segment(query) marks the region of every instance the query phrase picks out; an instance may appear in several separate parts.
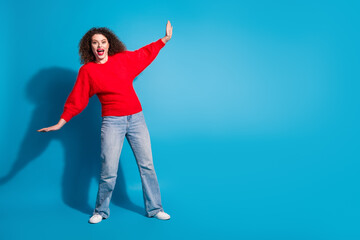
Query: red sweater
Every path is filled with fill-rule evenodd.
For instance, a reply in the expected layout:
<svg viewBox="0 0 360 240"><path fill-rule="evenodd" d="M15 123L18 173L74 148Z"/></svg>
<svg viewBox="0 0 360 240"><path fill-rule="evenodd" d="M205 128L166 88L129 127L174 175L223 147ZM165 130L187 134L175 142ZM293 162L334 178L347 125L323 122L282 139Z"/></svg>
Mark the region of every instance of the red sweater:
<svg viewBox="0 0 360 240"><path fill-rule="evenodd" d="M161 48L166 44L160 39L134 51L124 51L108 57L107 63L102 64L98 64L94 62L87 63L80 67L76 81L71 92L68 97L64 106L64 110L61 116L67 123L76 115L83 111L88 104L89 99L96 93L102 105L102 116L122 116L134 114L141 111L142 107L133 87L133 80L156 58Z"/></svg>

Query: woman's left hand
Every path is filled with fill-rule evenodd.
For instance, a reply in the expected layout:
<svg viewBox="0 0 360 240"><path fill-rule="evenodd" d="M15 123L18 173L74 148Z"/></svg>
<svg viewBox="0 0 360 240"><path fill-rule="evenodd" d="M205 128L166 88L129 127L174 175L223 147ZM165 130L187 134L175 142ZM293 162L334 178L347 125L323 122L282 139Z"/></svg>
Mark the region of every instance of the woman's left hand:
<svg viewBox="0 0 360 240"><path fill-rule="evenodd" d="M173 27L171 25L170 21L168 20L166 27L166 33L165 37L162 38L163 42L166 43L171 39L172 35L172 31Z"/></svg>

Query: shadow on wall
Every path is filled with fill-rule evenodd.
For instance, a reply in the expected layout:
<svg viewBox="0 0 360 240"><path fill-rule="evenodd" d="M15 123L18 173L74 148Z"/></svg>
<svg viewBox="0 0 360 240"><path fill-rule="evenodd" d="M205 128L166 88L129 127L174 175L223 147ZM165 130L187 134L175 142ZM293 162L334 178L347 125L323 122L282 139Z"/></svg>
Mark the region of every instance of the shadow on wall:
<svg viewBox="0 0 360 240"><path fill-rule="evenodd" d="M43 133L37 132L37 130L57 123L63 110L64 104L67 97L71 91L77 76L77 72L63 68L53 67L45 69L39 71L29 82L26 89L26 98L36 106L32 114L31 120L26 133L20 147L17 157L11 169L6 176L0 177L0 185L4 185L17 175L24 168L44 152L49 144L52 140L57 140L63 145L65 152L65 163L64 172L62 178L62 193L63 201L70 207L90 215L94 209L88 204L88 195L91 181L94 176L98 181L100 170L100 140L101 118L101 107L100 102L93 97L84 111L75 117L58 131ZM145 209L136 205L131 202L126 192L126 186L122 169L120 163L116 185L112 198L112 203L123 208L145 215ZM123 152L120 158L133 158L132 153L127 152Z"/></svg>

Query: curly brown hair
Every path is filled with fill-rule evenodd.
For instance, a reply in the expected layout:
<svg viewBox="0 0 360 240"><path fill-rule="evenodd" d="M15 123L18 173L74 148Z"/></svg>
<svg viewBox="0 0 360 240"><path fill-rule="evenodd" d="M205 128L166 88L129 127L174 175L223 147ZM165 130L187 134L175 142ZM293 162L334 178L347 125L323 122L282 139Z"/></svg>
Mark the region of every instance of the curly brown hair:
<svg viewBox="0 0 360 240"><path fill-rule="evenodd" d="M100 34L104 35L107 39L109 43L109 48L108 55L111 56L117 53L127 50L126 47L113 32L113 31L105 27L101 27L99 28L93 27L83 36L79 43L79 50L80 60L81 64L85 64L89 62L92 62L96 60L95 56L92 51L91 44L92 37L96 34Z"/></svg>

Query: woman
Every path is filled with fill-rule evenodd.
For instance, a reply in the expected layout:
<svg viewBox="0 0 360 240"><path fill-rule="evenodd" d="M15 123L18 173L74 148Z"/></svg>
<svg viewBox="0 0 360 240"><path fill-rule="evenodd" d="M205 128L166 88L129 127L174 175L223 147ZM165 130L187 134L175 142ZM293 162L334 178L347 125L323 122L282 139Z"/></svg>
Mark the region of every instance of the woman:
<svg viewBox="0 0 360 240"><path fill-rule="evenodd" d="M59 121L56 125L38 130L40 132L45 132L58 130L72 118L81 112L88 104L89 98L96 94L101 102L102 108L101 147L101 156L102 164L96 204L93 214L89 221L91 223L97 223L109 217L110 212L109 205L116 180L119 160L124 138L126 137L134 153L141 177L145 209L148 217L155 217L162 220L167 220L171 218L162 208L159 186L153 163L149 133L144 118L141 105L133 87L133 81L156 57L163 46L172 38L172 26L168 20L166 27L166 36L135 51L128 51L125 46L112 31L106 28L92 28L83 36L79 44L79 52L82 65L79 70L76 82L64 105L64 110Z"/></svg>

